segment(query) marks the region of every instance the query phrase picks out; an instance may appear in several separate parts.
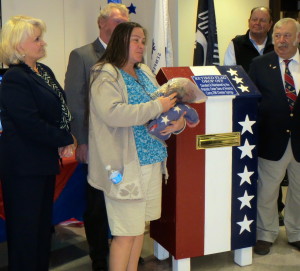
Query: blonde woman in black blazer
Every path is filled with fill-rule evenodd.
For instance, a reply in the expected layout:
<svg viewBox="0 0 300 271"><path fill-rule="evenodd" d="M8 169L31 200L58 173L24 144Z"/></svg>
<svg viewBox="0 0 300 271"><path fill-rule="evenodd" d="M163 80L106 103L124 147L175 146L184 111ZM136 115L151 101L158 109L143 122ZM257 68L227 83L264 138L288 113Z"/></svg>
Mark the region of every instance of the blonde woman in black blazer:
<svg viewBox="0 0 300 271"><path fill-rule="evenodd" d="M65 96L63 91L50 68L36 61L45 56L45 43L42 37L45 30L45 24L40 19L24 16L14 16L3 26L1 41L1 58L3 63L10 67L3 77L0 100L3 132L0 138L0 175L3 188L3 193L6 221L9 266L9 270L16 271L48 271L51 231L52 208L55 183L55 175L59 173L59 158L71 156L75 148L74 139L70 132L69 125L71 117L65 101Z"/></svg>

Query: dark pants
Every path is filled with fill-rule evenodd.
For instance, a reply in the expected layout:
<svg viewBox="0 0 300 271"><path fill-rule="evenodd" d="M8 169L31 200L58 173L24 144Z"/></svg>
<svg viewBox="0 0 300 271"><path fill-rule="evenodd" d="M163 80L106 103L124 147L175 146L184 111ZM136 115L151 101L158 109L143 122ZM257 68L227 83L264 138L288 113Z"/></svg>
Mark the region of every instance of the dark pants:
<svg viewBox="0 0 300 271"><path fill-rule="evenodd" d="M6 218L7 241L8 249L8 259L9 271L48 271L51 242L51 229L54 189L55 187L55 175L49 176L3 176L2 179L4 206Z"/></svg>
<svg viewBox="0 0 300 271"><path fill-rule="evenodd" d="M108 241L108 223L105 203L103 191L94 188L87 183L87 205L86 210L84 216L84 221L86 236L89 246L89 252L92 262L93 270L107 270L107 257L109 252ZM86 174L87 172L87 166L86 168Z"/></svg>

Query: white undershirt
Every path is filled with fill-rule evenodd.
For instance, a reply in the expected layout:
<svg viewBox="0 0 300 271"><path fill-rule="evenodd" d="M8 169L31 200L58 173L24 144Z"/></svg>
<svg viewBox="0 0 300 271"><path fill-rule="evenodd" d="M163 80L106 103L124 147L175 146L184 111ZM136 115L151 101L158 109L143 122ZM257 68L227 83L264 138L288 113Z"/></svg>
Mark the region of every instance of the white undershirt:
<svg viewBox="0 0 300 271"><path fill-rule="evenodd" d="M107 47L107 44L103 42L103 41L99 36L99 40L102 45L103 45L104 49L108 48Z"/></svg>

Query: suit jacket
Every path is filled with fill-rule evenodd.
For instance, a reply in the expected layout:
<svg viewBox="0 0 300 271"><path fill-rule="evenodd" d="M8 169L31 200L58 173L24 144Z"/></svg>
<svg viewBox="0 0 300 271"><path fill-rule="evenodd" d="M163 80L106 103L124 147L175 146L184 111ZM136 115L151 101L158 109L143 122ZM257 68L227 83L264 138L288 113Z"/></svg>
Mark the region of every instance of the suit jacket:
<svg viewBox="0 0 300 271"><path fill-rule="evenodd" d="M283 156L290 138L293 152L295 159L300 163L300 105L299 96L298 96L292 113L290 110L285 92L284 85L280 71L279 58L275 52L272 52L255 58L250 66L249 74L252 79L260 91L262 96L259 106L258 119L258 155L263 158L270 160L277 161Z"/></svg>
<svg viewBox="0 0 300 271"><path fill-rule="evenodd" d="M73 117L72 126L72 132L75 136L77 138L78 144L88 144L88 123L87 114L88 98L90 79L90 70L93 65L97 62L104 53L105 49L100 42L98 37L93 43L84 46L73 50L70 54L69 61L65 78L65 89L69 108Z"/></svg>
<svg viewBox="0 0 300 271"><path fill-rule="evenodd" d="M16 65L12 65L3 77L1 95L1 119L3 128L3 132L0 138L0 174L32 175L50 175L59 173L59 163L58 148L73 143L73 138L69 132L59 128L61 117L61 103L59 98L55 91L40 77L25 64L20 64ZM60 85L56 80L52 71L46 66L41 64L44 69L51 75L58 86Z"/></svg>

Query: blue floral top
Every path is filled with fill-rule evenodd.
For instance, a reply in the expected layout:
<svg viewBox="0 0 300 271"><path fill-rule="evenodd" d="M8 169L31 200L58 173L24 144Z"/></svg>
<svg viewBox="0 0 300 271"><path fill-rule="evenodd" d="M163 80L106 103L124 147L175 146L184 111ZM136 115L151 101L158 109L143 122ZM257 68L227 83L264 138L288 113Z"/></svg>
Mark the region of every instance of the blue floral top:
<svg viewBox="0 0 300 271"><path fill-rule="evenodd" d="M141 166L161 162L167 157L167 152L166 148L163 143L156 139L150 136L145 125L141 125L139 126L133 126L134 136L138 155ZM120 70L124 80L127 87L128 97L128 104L136 104L145 103L151 100L149 94L153 92L157 89L150 80L140 69L135 69L136 73L138 77L138 80L133 77L122 70Z"/></svg>

